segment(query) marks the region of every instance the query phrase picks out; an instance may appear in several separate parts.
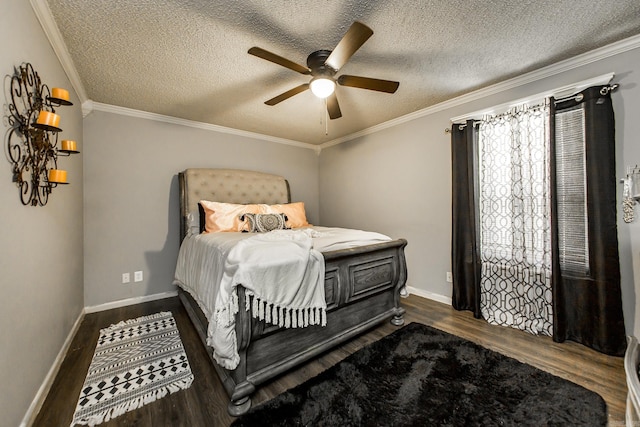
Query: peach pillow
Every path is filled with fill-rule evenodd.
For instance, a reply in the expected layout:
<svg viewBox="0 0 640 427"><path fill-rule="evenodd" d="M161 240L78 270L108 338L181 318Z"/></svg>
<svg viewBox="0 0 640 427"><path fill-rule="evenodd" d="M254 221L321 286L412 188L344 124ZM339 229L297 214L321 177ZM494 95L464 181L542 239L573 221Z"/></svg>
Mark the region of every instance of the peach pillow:
<svg viewBox="0 0 640 427"><path fill-rule="evenodd" d="M307 222L304 202L294 202L296 203L283 204L267 205L267 213L284 213L287 217L286 225L290 228L297 228L312 225Z"/></svg>
<svg viewBox="0 0 640 427"><path fill-rule="evenodd" d="M205 232L225 232L229 231L238 232L242 231L248 225L241 221L239 217L243 214L248 213L267 213L266 211L268 206L265 204L253 204L249 205L214 202L202 200L200 203L204 210L205 216Z"/></svg>

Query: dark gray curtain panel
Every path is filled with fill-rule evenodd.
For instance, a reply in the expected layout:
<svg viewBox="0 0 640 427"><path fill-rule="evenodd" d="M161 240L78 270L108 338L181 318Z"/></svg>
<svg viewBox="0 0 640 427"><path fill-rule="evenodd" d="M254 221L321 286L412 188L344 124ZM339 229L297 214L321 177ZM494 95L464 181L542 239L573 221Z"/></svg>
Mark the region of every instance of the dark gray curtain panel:
<svg viewBox="0 0 640 427"><path fill-rule="evenodd" d="M552 236L554 260L553 286L554 320L554 340L559 342L570 340L578 342L607 354L622 356L626 348L626 341L622 305L617 231L616 202L617 182L615 172L615 121L609 87L590 87L581 93L582 98L555 103L555 122L551 127L554 134L552 149L552 170L557 175L552 190L553 215ZM564 113L568 116L583 116L586 181L586 211L587 247L583 249L572 235L579 221L564 223L558 220L558 213L565 209L581 215L580 209L568 203L563 207L562 186L558 182L564 172L559 171L559 162L568 162L562 157L560 145L572 144L559 134L570 123L556 124Z"/></svg>
<svg viewBox="0 0 640 427"><path fill-rule="evenodd" d="M468 121L466 126L452 125L451 133L452 137L451 145L452 163L452 265L453 281L452 304L455 309L473 311L475 318L481 318L480 301L480 265L477 250L476 217L476 201L474 179L475 140L476 138L473 121Z"/></svg>

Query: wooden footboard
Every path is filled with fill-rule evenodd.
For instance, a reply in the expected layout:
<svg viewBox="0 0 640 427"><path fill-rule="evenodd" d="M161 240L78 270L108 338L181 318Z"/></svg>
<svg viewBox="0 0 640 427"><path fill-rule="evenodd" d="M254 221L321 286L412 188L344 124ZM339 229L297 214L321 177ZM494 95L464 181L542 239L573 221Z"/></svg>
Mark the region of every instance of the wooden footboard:
<svg viewBox="0 0 640 427"><path fill-rule="evenodd" d="M236 319L236 331L241 362L235 370L227 370L213 362L230 398L228 410L231 415L237 416L247 411L251 405L250 396L259 385L280 374L322 353L388 319L398 326L403 324L404 309L400 307L400 291L406 281L406 267L404 251L407 241L402 239L355 248L324 253L325 263L325 289L327 305L327 325L302 328L280 328L251 317L251 310L245 310L244 289L240 286L238 292L240 307ZM206 318L189 294L181 290L179 294L206 347L207 325ZM208 352L213 360L211 348L207 347Z"/></svg>

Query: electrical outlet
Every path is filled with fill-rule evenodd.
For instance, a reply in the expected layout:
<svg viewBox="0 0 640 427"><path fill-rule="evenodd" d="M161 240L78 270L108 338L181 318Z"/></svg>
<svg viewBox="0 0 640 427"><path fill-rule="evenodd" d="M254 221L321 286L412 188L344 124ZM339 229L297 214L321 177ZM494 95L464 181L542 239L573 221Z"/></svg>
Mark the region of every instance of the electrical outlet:
<svg viewBox="0 0 640 427"><path fill-rule="evenodd" d="M452 273L451 272L447 272L446 275L446 280L448 283L452 283L453 281Z"/></svg>
<svg viewBox="0 0 640 427"><path fill-rule="evenodd" d="M122 274L122 282L123 284L131 282L130 281L130 273L127 272Z"/></svg>
<svg viewBox="0 0 640 427"><path fill-rule="evenodd" d="M134 281L137 282L141 282L143 279L143 271L135 271L134 274Z"/></svg>

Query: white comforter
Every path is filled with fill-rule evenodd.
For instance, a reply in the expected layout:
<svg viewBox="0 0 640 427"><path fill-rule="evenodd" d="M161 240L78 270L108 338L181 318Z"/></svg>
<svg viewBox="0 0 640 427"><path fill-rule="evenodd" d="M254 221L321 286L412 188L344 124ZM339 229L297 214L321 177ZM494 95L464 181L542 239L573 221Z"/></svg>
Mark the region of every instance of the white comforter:
<svg viewBox="0 0 640 427"><path fill-rule="evenodd" d="M339 228L309 227L295 230L280 230L267 233L234 233L230 232L188 235L182 243L177 263L174 283L180 286L192 295L208 319L209 325L207 342L214 350L214 358L222 366L228 369L235 369L239 362L235 329L235 315L238 309L236 286L240 284L246 289L247 300L252 299L252 316L283 327L303 327L316 324L324 325L326 321L325 313L326 305L324 293L324 262L321 252L347 248L391 240L386 236L378 233Z"/></svg>

